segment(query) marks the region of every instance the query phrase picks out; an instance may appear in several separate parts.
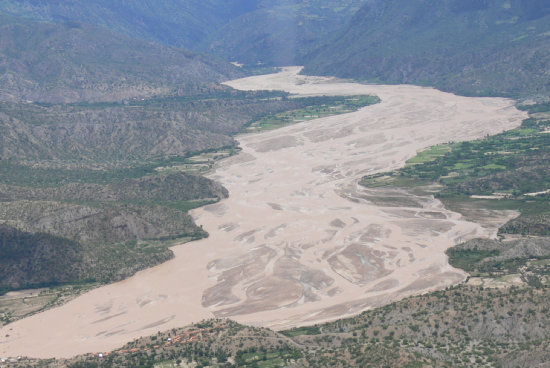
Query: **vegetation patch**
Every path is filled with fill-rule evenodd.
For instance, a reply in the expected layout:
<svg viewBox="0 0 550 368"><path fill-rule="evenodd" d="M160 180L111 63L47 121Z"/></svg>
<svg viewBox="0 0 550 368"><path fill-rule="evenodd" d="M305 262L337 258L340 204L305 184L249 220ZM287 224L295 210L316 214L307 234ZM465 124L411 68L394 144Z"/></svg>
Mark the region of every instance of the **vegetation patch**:
<svg viewBox="0 0 550 368"><path fill-rule="evenodd" d="M452 266L466 270L473 276L500 278L510 275L517 275L525 283L532 283L537 279L541 284L546 284L550 279L550 269L548 265L550 258L550 238L542 237L538 238L523 238L512 240L497 240L475 239L457 245L447 250L449 262Z"/></svg>
<svg viewBox="0 0 550 368"><path fill-rule="evenodd" d="M295 328L281 332L284 335L288 337L294 337L304 335L317 335L321 333L320 327L316 326L303 326L305 327L301 327Z"/></svg>
<svg viewBox="0 0 550 368"><path fill-rule="evenodd" d="M12 322L63 304L92 289L100 285L99 283L94 283L88 280L81 283L72 283L71 285L51 286L38 289L31 289L12 291L4 295L0 296L0 325L5 325Z"/></svg>
<svg viewBox="0 0 550 368"><path fill-rule="evenodd" d="M404 168L391 172L381 173L363 178L361 184L368 187L390 186L397 187L420 187L437 183L441 187L436 194L448 207L459 211L467 203L493 209L504 209L521 211L521 216L500 229L500 234L547 235L549 231L550 204L548 200L550 185L550 170L547 163L550 158L550 134L548 134L548 121L530 117L523 122L520 128L478 140L458 143L449 143L431 147L409 160ZM549 108L544 104L521 107L532 114L536 112L545 111Z"/></svg>
<svg viewBox="0 0 550 368"><path fill-rule="evenodd" d="M245 125L242 132L253 132L270 130L305 121L315 119L357 111L361 108L380 102L379 98L375 96L365 95L358 95L356 96L331 96L309 97L292 98L293 101L298 103L301 107L297 109L267 116L257 119L251 121Z"/></svg>
<svg viewBox="0 0 550 368"><path fill-rule="evenodd" d="M481 261L489 257L495 256L499 254L499 250L486 250L474 248L475 249L465 249L451 248L446 252L449 257L449 263L455 267L463 269L471 273L472 271L476 270L476 265Z"/></svg>

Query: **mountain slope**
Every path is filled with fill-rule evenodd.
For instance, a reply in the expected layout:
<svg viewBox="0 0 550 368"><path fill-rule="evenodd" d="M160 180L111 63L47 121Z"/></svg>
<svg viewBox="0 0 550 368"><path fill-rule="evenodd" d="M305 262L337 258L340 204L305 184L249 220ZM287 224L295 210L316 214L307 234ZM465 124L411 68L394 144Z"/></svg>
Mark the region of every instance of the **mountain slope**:
<svg viewBox="0 0 550 368"><path fill-rule="evenodd" d="M369 0L354 17L344 31L332 40L307 56L305 73L332 75L389 83L410 83L435 86L442 89L472 95L504 95L515 96L545 94L550 94L550 3L543 0L479 0L426 0Z"/></svg>
<svg viewBox="0 0 550 368"><path fill-rule="evenodd" d="M113 101L171 93L176 94L196 93L211 88L210 84L241 75L237 69L213 58L192 53L179 49L169 48L130 38L96 26L72 22L61 24L39 23L0 14L0 100L9 101L26 100L46 102Z"/></svg>
<svg viewBox="0 0 550 368"><path fill-rule="evenodd" d="M170 45L192 49L231 19L247 11L254 9L260 0L165 0L161 2L148 0L98 0L76 1L44 0L33 1L29 0L0 0L0 10L10 14L37 20L62 23L70 20L100 25L106 28L135 37Z"/></svg>
<svg viewBox="0 0 550 368"><path fill-rule="evenodd" d="M235 19L224 27L211 38L211 43L205 50L245 64L254 64L259 63L282 66L289 65L296 65L305 53L312 50L319 42L341 28L357 11L364 0L263 0L256 11L251 11Z"/></svg>
<svg viewBox="0 0 550 368"><path fill-rule="evenodd" d="M207 178L183 173L172 173L119 181L105 185L85 183L75 183L49 188L0 185L0 290L89 280L106 281L118 280L131 275L141 269L169 260L173 255L166 245L159 244L158 240L205 237L204 231L195 224L184 208L200 202L208 203L227 197L227 190Z"/></svg>
<svg viewBox="0 0 550 368"><path fill-rule="evenodd" d="M82 260L82 250L80 245L67 239L59 238L43 233L32 234L20 231L0 223L0 281L0 287L18 287L24 285L32 285L47 284L57 282L66 282L72 279L78 278L78 269L73 266ZM21 284L21 280L25 280L25 284ZM52 273L52 269L57 271Z"/></svg>
<svg viewBox="0 0 550 368"><path fill-rule="evenodd" d="M159 2L144 0L129 1L117 0L60 1L56 0L0 0L0 10L9 14L36 20L61 23L75 21L98 25L132 37L193 50L201 50L219 55L231 61L238 61L246 64L293 65L308 51L327 36L340 29L357 11L364 0L190 0L170 0Z"/></svg>
<svg viewBox="0 0 550 368"><path fill-rule="evenodd" d="M191 152L218 148L235 144L230 135L240 132L243 125L255 117L292 109L300 105L300 100L292 99L281 100L280 94L223 91L215 94L197 96L157 98L151 100L104 104L43 105L23 103L0 103L0 158L4 160L11 159L36 160L52 159L71 160L77 159L81 162L101 162L147 160L175 155L184 156Z"/></svg>

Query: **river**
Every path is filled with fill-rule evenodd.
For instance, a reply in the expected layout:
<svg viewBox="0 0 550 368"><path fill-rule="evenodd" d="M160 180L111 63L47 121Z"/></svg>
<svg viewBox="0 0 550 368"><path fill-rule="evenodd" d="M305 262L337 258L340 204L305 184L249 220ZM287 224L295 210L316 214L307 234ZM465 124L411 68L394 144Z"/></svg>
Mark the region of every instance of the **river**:
<svg viewBox="0 0 550 368"><path fill-rule="evenodd" d="M406 85L369 85L298 75L299 69L291 66L274 75L258 76L227 82L232 87L245 90L282 90L301 95L343 95L376 94L383 102L352 113L308 121L272 131L239 136L242 153L223 161L210 176L227 187L231 195L222 202L195 210L192 215L210 234L210 238L174 247L175 259L139 273L124 281L96 289L62 306L5 326L0 333L0 356L67 357L81 353L110 351L135 338L207 318L226 317L245 323L279 329L331 320L350 315L411 295L438 289L463 281L466 275L448 265L444 251L458 241L478 236L493 237L498 225L484 226L466 221L458 214L445 209L433 196L396 190L360 188L357 183L363 175L399 168L419 150L438 143L473 139L516 127L527 115L515 109L513 101L500 98L471 98L458 96L433 89ZM382 197L391 198L390 203L377 201Z"/></svg>

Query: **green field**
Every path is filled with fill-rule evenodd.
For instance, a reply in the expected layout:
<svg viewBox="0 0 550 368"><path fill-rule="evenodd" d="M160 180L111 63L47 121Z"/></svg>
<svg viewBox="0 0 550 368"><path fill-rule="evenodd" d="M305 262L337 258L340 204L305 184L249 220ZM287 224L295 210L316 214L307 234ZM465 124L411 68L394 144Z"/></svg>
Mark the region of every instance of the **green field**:
<svg viewBox="0 0 550 368"><path fill-rule="evenodd" d="M477 140L458 143L443 144L431 147L419 153L407 162L404 168L391 172L385 172L365 177L361 180L361 184L367 187L392 187L413 188L436 184L440 187L435 194L449 209L459 212L475 221L476 208L483 208L495 210L512 210L521 212L520 217L510 221L499 230L499 234L550 235L550 203L548 199L550 195L550 168L548 164L550 157L550 121L531 117L523 121L519 128ZM548 112L550 108L549 103L519 107L532 115Z"/></svg>
<svg viewBox="0 0 550 368"><path fill-rule="evenodd" d="M275 129L305 121L320 118L352 112L356 111L364 107L380 102L378 97L367 95L335 97L330 96L298 98L292 99L299 102L303 107L293 110L276 114L270 115L251 121L243 128L243 132L255 132Z"/></svg>

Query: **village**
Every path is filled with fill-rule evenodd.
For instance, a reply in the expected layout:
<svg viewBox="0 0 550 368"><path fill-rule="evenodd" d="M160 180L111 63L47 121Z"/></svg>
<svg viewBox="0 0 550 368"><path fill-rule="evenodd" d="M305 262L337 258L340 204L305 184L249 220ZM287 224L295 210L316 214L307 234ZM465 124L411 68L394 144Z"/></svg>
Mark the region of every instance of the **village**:
<svg viewBox="0 0 550 368"><path fill-rule="evenodd" d="M140 344L139 346L131 347L137 344L137 340L128 344L121 348L116 350L105 352L94 352L77 357L76 360L85 364L95 362L100 363L110 358L123 357L141 354L152 355L156 352L161 351L165 353L180 348L185 345L200 342L206 342L212 339L222 331L227 328L226 324L222 322L209 327L200 328L195 325L179 330L173 329L167 332L159 333L155 336L148 338L151 343L145 344ZM0 368L18 366L42 366L43 361L35 359L20 356L18 357L10 357L0 358ZM55 361L55 358L50 361ZM155 344L152 342L159 342Z"/></svg>

